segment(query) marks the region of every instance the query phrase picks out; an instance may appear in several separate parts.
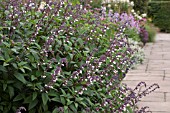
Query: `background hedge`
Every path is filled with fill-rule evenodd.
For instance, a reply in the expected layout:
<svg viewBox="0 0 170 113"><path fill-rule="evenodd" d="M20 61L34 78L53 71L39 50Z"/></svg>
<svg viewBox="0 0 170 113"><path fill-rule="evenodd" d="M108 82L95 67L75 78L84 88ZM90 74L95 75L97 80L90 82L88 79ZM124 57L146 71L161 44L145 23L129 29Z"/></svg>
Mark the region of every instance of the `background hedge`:
<svg viewBox="0 0 170 113"><path fill-rule="evenodd" d="M149 3L149 9L148 13L149 17L151 17L154 24L159 27L161 31L168 32L170 32L170 1L166 0L165 2L165 0L159 1L156 0Z"/></svg>
<svg viewBox="0 0 170 113"><path fill-rule="evenodd" d="M134 7L133 7L135 11L136 11L142 14L145 13L147 13L148 5L149 0L129 0L134 2Z"/></svg>

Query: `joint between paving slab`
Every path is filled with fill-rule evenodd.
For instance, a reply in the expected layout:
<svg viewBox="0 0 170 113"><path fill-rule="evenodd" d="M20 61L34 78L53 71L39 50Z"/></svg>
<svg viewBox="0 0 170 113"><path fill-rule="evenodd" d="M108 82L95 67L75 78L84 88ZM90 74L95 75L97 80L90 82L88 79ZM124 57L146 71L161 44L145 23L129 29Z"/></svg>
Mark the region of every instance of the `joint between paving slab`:
<svg viewBox="0 0 170 113"><path fill-rule="evenodd" d="M148 70L148 63L145 70L146 73ZM149 63L149 60L148 61Z"/></svg>
<svg viewBox="0 0 170 113"><path fill-rule="evenodd" d="M163 70L164 73L163 78L163 82L165 79L165 70Z"/></svg>
<svg viewBox="0 0 170 113"><path fill-rule="evenodd" d="M167 92L164 92L164 102L166 102L166 96Z"/></svg>

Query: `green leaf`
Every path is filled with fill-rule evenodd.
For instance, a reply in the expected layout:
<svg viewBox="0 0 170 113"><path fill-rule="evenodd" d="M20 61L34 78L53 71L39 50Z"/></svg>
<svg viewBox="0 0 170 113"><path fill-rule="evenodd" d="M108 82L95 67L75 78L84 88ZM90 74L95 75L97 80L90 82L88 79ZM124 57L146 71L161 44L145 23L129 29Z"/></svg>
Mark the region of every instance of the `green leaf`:
<svg viewBox="0 0 170 113"><path fill-rule="evenodd" d="M36 63L31 63L31 64L34 68L38 68L37 67Z"/></svg>
<svg viewBox="0 0 170 113"><path fill-rule="evenodd" d="M32 101L32 95L29 96L25 98L24 97L24 102L22 103L31 103Z"/></svg>
<svg viewBox="0 0 170 113"><path fill-rule="evenodd" d="M0 106L0 111L4 111L3 108L3 106Z"/></svg>
<svg viewBox="0 0 170 113"><path fill-rule="evenodd" d="M68 106L64 106L64 113L68 113Z"/></svg>
<svg viewBox="0 0 170 113"><path fill-rule="evenodd" d="M41 46L36 43L34 43L40 51L41 47Z"/></svg>
<svg viewBox="0 0 170 113"><path fill-rule="evenodd" d="M25 84L26 84L27 81L25 80L24 75L19 73L15 73L14 76L20 81Z"/></svg>
<svg viewBox="0 0 170 113"><path fill-rule="evenodd" d="M25 70L22 68L18 68L24 73L25 73Z"/></svg>
<svg viewBox="0 0 170 113"><path fill-rule="evenodd" d="M5 61L5 59L1 56L0 55L0 60Z"/></svg>
<svg viewBox="0 0 170 113"><path fill-rule="evenodd" d="M10 47L10 43L4 42L3 43L4 45L9 48Z"/></svg>
<svg viewBox="0 0 170 113"><path fill-rule="evenodd" d="M52 101L61 102L59 97L55 97L51 99Z"/></svg>
<svg viewBox="0 0 170 113"><path fill-rule="evenodd" d="M64 47L66 51L68 51L70 47L66 44L64 44Z"/></svg>
<svg viewBox="0 0 170 113"><path fill-rule="evenodd" d="M89 98L86 98L86 99L91 107L92 105L93 107L93 104Z"/></svg>
<svg viewBox="0 0 170 113"><path fill-rule="evenodd" d="M75 107L78 108L78 103L75 103Z"/></svg>
<svg viewBox="0 0 170 113"><path fill-rule="evenodd" d="M16 53L18 54L19 52L14 48L11 49L11 50Z"/></svg>
<svg viewBox="0 0 170 113"><path fill-rule="evenodd" d="M30 50L32 54L36 60L39 60L39 58L38 54L35 50L31 49Z"/></svg>
<svg viewBox="0 0 170 113"><path fill-rule="evenodd" d="M126 107L126 108L128 112L129 113L134 113L131 107L130 106Z"/></svg>
<svg viewBox="0 0 170 113"><path fill-rule="evenodd" d="M33 102L32 100L31 103L29 103L28 111L29 110L33 108L38 104L38 100L36 98Z"/></svg>
<svg viewBox="0 0 170 113"><path fill-rule="evenodd" d="M78 99L77 97L75 101L80 102L84 99L80 97L78 97Z"/></svg>
<svg viewBox="0 0 170 113"><path fill-rule="evenodd" d="M19 65L17 66L22 66L28 63L26 62L21 62L17 64Z"/></svg>
<svg viewBox="0 0 170 113"><path fill-rule="evenodd" d="M32 97L33 95L32 100L35 100L37 97L37 92L33 92L33 93Z"/></svg>
<svg viewBox="0 0 170 113"><path fill-rule="evenodd" d="M73 54L69 53L68 53L71 60L73 59Z"/></svg>
<svg viewBox="0 0 170 113"><path fill-rule="evenodd" d="M80 101L82 102L78 102L81 104L85 107L87 107L87 106L84 102Z"/></svg>
<svg viewBox="0 0 170 113"><path fill-rule="evenodd" d="M7 87L7 84L3 84L3 91L5 91Z"/></svg>
<svg viewBox="0 0 170 113"><path fill-rule="evenodd" d="M32 69L31 68L27 66L24 66L22 67L28 70L32 71Z"/></svg>
<svg viewBox="0 0 170 113"><path fill-rule="evenodd" d="M23 99L23 95L22 94L18 94L13 100L15 103L15 101L19 101L19 100Z"/></svg>
<svg viewBox="0 0 170 113"><path fill-rule="evenodd" d="M13 67L16 69L18 69L18 67L16 63L12 63Z"/></svg>
<svg viewBox="0 0 170 113"><path fill-rule="evenodd" d="M14 59L12 58L10 58L5 61L7 63L11 61L12 60Z"/></svg>
<svg viewBox="0 0 170 113"><path fill-rule="evenodd" d="M47 93L42 93L42 97L43 105L46 105L49 98Z"/></svg>
<svg viewBox="0 0 170 113"><path fill-rule="evenodd" d="M64 96L66 96L66 92L62 89L61 90Z"/></svg>
<svg viewBox="0 0 170 113"><path fill-rule="evenodd" d="M37 70L36 73L36 77L38 77L42 75L43 73L42 72Z"/></svg>
<svg viewBox="0 0 170 113"><path fill-rule="evenodd" d="M82 46L84 41L80 38L77 39L79 40L77 40L80 45Z"/></svg>
<svg viewBox="0 0 170 113"><path fill-rule="evenodd" d="M73 103L73 101L70 101L68 98L67 101L67 105L69 105Z"/></svg>
<svg viewBox="0 0 170 113"><path fill-rule="evenodd" d="M77 109L74 104L69 105L69 108L71 108L71 110L75 112L76 113L77 113Z"/></svg>
<svg viewBox="0 0 170 113"><path fill-rule="evenodd" d="M33 75L31 75L31 81L33 81L37 79L38 78Z"/></svg>
<svg viewBox="0 0 170 113"><path fill-rule="evenodd" d="M4 67L10 65L8 63L4 62L3 65Z"/></svg>
<svg viewBox="0 0 170 113"><path fill-rule="evenodd" d="M51 112L54 113L58 113L58 109L56 108Z"/></svg>
<svg viewBox="0 0 170 113"><path fill-rule="evenodd" d="M60 96L61 103L64 105L66 104L66 102L64 97Z"/></svg>
<svg viewBox="0 0 170 113"><path fill-rule="evenodd" d="M5 72L7 72L6 68L4 66L0 65L0 71Z"/></svg>
<svg viewBox="0 0 170 113"><path fill-rule="evenodd" d="M14 95L14 88L10 86L8 86L9 93L10 97L10 100Z"/></svg>

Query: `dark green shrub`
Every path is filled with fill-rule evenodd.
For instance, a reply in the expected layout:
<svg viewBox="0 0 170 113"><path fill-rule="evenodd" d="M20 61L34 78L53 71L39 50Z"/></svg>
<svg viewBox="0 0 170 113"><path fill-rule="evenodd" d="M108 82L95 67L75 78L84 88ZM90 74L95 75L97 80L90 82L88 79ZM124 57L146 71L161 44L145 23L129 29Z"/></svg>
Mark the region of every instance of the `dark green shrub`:
<svg viewBox="0 0 170 113"><path fill-rule="evenodd" d="M133 7L136 12L138 12L138 10L140 14L147 13L148 8L148 4L149 0L129 0L134 2L134 7Z"/></svg>
<svg viewBox="0 0 170 113"><path fill-rule="evenodd" d="M169 20L170 16L170 9L169 11L170 7L170 1L168 2L161 1L157 2L152 2L148 5L150 6L149 11L149 16L152 17L152 20L155 25L160 28L161 31L170 32L170 18Z"/></svg>

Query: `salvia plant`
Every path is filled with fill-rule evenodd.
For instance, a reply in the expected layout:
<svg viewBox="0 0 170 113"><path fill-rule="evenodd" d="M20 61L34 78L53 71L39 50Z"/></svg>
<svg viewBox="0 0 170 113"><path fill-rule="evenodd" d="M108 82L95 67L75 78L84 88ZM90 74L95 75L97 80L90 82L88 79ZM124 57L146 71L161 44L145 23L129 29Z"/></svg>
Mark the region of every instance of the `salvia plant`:
<svg viewBox="0 0 170 113"><path fill-rule="evenodd" d="M137 109L136 104L140 98L150 93L159 87L156 83L148 88L138 91L142 85L147 85L142 82L133 90L124 85L120 83L130 68L141 59L135 54L138 53L138 46L134 47L133 41L129 42L129 35L125 34L125 31L128 27L120 22L112 22L109 18L103 19L97 8L91 12L89 4L74 1L73 3L60 1L56 2L49 1L43 2L34 2L22 3L22 0L11 0L3 2L1 0L0 15L0 89L0 112L7 113L14 112L18 113L22 112L37 113L128 113L143 113L147 111L147 107L143 107L142 109Z"/></svg>

